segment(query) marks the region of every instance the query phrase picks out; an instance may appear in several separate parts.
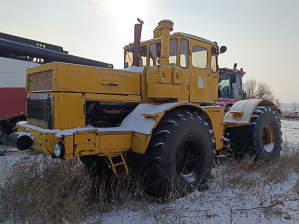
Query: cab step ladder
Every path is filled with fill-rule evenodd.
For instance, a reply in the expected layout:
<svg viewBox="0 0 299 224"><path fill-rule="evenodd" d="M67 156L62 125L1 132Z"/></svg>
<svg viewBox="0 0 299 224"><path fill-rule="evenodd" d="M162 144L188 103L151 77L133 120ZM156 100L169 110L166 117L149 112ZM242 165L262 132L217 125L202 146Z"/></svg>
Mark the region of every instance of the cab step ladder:
<svg viewBox="0 0 299 224"><path fill-rule="evenodd" d="M106 157L108 158L111 165L111 168L114 174L118 177L123 177L127 176L129 172L128 167L123 156L123 154L118 154L114 155L108 156ZM115 168L118 166L120 166L123 165L125 169L126 173L124 176L119 176L119 175L116 170ZM122 162L116 163L114 163L112 159L113 158L117 158L115 157L120 157L121 161Z"/></svg>

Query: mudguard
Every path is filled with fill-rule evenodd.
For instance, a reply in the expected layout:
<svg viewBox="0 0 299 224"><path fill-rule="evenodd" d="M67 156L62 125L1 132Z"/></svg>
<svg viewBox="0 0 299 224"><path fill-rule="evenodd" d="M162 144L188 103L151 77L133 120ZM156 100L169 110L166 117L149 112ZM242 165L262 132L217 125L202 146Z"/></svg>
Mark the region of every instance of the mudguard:
<svg viewBox="0 0 299 224"><path fill-rule="evenodd" d="M272 102L268 100L262 99L252 99L248 100L242 100L235 103L231 108L225 115L224 122L225 125L229 127L236 126L248 125L251 119L251 117L254 111L257 106L266 106L270 107L274 111L278 110L277 106Z"/></svg>

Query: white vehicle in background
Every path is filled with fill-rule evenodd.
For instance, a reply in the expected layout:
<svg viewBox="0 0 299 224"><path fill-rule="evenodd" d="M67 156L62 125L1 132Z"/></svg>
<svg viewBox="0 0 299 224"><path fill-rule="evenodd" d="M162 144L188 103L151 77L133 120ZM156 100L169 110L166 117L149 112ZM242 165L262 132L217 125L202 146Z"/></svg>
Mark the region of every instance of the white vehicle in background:
<svg viewBox="0 0 299 224"><path fill-rule="evenodd" d="M26 88L25 90L26 82L26 69L39 65L36 63L14 59L0 57L0 133L0 141L5 144L5 138L6 134L11 132L12 128L17 121L26 119L25 115L26 107Z"/></svg>

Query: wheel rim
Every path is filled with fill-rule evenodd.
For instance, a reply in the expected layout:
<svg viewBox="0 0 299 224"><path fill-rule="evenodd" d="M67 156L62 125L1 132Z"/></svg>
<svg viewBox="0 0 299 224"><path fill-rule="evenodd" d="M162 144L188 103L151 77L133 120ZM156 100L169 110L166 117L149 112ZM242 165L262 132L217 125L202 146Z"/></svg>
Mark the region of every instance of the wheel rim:
<svg viewBox="0 0 299 224"><path fill-rule="evenodd" d="M274 148L275 142L275 137L273 128L269 125L267 125L263 128L262 135L262 142L264 149L268 152L272 152Z"/></svg>
<svg viewBox="0 0 299 224"><path fill-rule="evenodd" d="M192 181L194 181L194 177L196 176L196 170L197 170L200 163L200 147L198 143L195 139L191 138L186 140L180 145L180 146L177 152L176 161L176 167L178 172L181 176L187 180Z"/></svg>

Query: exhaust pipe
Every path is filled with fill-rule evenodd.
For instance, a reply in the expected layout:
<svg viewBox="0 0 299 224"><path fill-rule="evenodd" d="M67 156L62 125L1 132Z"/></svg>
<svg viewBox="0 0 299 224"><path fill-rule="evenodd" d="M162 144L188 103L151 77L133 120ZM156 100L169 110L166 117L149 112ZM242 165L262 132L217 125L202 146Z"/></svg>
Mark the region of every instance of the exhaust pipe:
<svg viewBox="0 0 299 224"><path fill-rule="evenodd" d="M161 31L161 65L169 66L169 43L170 33L173 29L173 27L174 23L170 20L163 20L158 23L159 27L159 31Z"/></svg>
<svg viewBox="0 0 299 224"><path fill-rule="evenodd" d="M9 134L7 138L7 145L17 148L19 150L26 150L30 148L33 143L33 140L27 135L17 135L19 134L11 133L13 134Z"/></svg>
<svg viewBox="0 0 299 224"><path fill-rule="evenodd" d="M142 29L142 25L145 23L140 19L138 17L137 21L138 19L139 24L135 24L134 31L134 52L133 61L133 65L139 67L140 65L139 51L140 47L141 35Z"/></svg>

